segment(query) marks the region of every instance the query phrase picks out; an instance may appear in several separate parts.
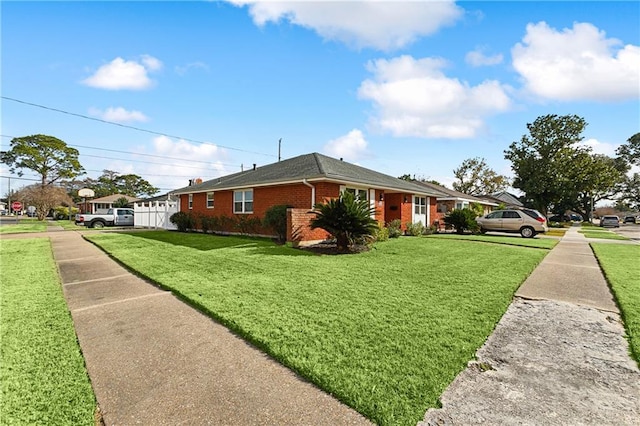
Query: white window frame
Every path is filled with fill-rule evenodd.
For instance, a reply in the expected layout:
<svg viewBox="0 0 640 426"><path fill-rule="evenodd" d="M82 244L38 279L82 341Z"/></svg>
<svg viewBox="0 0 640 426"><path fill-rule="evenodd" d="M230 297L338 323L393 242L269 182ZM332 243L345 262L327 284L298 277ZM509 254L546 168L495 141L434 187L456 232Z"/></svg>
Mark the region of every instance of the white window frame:
<svg viewBox="0 0 640 426"><path fill-rule="evenodd" d="M363 199L360 195L364 195L366 201L371 199L368 188L359 187L355 187L351 186L341 185L340 190L341 193L345 191L351 192L354 196L354 197L358 196L358 199Z"/></svg>
<svg viewBox="0 0 640 426"><path fill-rule="evenodd" d="M215 205L214 196L214 192L207 192L206 195L206 207L209 209L213 209Z"/></svg>
<svg viewBox="0 0 640 426"><path fill-rule="evenodd" d="M253 214L254 193L253 188L247 189L237 190L233 192L233 214ZM237 204L240 204L241 210L237 209ZM246 208L249 203L251 203L250 209ZM250 193L250 199L246 196ZM237 195L240 195L240 198L238 199Z"/></svg>
<svg viewBox="0 0 640 426"><path fill-rule="evenodd" d="M193 194L191 193L189 194L188 195L188 209L193 209Z"/></svg>
<svg viewBox="0 0 640 426"><path fill-rule="evenodd" d="M414 214L419 215L427 215L427 205L428 201L426 197L419 195L414 195L414 204ZM422 200L424 200L424 204L422 204ZM418 211L416 213L416 210L420 210Z"/></svg>

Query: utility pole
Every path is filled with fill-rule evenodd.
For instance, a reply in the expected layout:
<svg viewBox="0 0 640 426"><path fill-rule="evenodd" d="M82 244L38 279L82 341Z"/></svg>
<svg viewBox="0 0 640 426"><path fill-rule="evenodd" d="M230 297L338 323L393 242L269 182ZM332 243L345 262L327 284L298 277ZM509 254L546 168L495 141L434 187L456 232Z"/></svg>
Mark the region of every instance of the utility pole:
<svg viewBox="0 0 640 426"><path fill-rule="evenodd" d="M278 144L278 162L282 161L281 160L281 146L282 138L280 138Z"/></svg>

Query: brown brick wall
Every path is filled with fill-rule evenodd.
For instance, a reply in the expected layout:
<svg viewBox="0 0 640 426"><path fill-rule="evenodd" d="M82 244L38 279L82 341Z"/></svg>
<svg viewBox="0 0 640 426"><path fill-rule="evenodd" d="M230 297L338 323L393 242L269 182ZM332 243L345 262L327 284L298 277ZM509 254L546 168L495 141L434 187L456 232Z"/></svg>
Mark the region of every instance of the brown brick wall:
<svg viewBox="0 0 640 426"><path fill-rule="evenodd" d="M309 209L297 209L293 208L287 210L287 241L296 244L303 242L324 240L330 237L329 233L321 229L312 230L309 226L309 224L316 215Z"/></svg>

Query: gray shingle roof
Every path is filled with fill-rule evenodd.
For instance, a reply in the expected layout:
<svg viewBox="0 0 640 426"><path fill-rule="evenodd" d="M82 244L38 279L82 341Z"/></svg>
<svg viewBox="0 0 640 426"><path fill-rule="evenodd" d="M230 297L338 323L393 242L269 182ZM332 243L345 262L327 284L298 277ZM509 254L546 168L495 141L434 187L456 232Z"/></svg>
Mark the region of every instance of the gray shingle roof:
<svg viewBox="0 0 640 426"><path fill-rule="evenodd" d="M433 190L441 193L443 195L438 195L438 198L446 199L449 198L461 199L464 200L483 204L496 205L497 204L489 200L484 199L467 194L461 192L428 182L417 182L417 184L424 186Z"/></svg>
<svg viewBox="0 0 640 426"><path fill-rule="evenodd" d="M253 169L209 180L200 184L184 187L171 192L176 194L228 190L247 187L273 185L306 180L310 182L319 181L329 181L356 184L360 184L364 186L392 191L405 192L436 196L436 192L428 188L340 160L317 153L310 153Z"/></svg>

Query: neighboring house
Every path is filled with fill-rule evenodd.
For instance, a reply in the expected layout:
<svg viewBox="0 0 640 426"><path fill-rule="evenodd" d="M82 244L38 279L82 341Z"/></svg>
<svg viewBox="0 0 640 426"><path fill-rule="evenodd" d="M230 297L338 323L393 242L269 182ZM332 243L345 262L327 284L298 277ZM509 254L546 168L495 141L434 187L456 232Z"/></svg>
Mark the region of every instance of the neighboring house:
<svg viewBox="0 0 640 426"><path fill-rule="evenodd" d="M407 223L421 223L431 225L436 212L436 193L428 188L318 153L311 153L226 176L171 191L180 198L180 211L193 213L198 215L236 217L252 217L263 218L267 210L274 205L288 205L288 242L308 242L326 239L328 234L321 229L311 230L308 223L315 217L313 210L314 205L338 197L341 191L347 190L368 201L375 209L375 219L382 224L399 218L404 229Z"/></svg>
<svg viewBox="0 0 640 426"><path fill-rule="evenodd" d="M505 191L501 191L496 193L488 195L483 195L478 197L488 201L497 203L499 205L504 204L505 208L511 209L516 208L523 208L524 206L516 196Z"/></svg>
<svg viewBox="0 0 640 426"><path fill-rule="evenodd" d="M117 200L124 197L128 200L130 204L140 200L139 198L133 197L127 195L119 194L114 194L104 197L98 198L81 203L79 205L83 210L84 213L98 214L102 214L107 212L111 208L113 208L113 203ZM87 207L85 212L85 204Z"/></svg>
<svg viewBox="0 0 640 426"><path fill-rule="evenodd" d="M415 182L441 195L437 195L437 206L435 218L433 219L438 221L440 226L444 223L443 218L450 212L455 209L469 208L471 204L479 204L483 209L483 215L488 213L498 206L499 203L482 198L470 195L429 182Z"/></svg>

